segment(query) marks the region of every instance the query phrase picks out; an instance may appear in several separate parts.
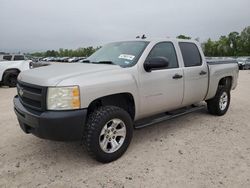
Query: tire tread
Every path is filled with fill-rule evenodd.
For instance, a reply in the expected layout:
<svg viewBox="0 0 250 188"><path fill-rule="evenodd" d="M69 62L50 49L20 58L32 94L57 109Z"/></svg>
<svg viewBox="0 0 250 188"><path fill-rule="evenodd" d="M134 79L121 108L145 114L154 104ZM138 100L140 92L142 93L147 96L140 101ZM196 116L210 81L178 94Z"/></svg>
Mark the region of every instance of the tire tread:
<svg viewBox="0 0 250 188"><path fill-rule="evenodd" d="M118 111L122 111L126 113L127 113L126 111L118 107L114 106L102 106L98 108L93 112L89 115L87 122L84 128L83 138L83 142L87 150L87 151L92 158L98 161L105 163L113 161L114 160L104 159L98 157L92 147L93 147L91 144L93 136L97 130L98 127L96 126L98 125L103 121L103 117L106 117ZM131 123L132 125L132 121L131 119Z"/></svg>

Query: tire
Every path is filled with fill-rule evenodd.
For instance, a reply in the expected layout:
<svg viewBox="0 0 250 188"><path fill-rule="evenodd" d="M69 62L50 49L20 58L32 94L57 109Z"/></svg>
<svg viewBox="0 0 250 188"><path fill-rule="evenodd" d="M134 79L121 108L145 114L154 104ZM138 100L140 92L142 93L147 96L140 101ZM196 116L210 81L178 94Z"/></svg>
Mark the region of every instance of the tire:
<svg viewBox="0 0 250 188"><path fill-rule="evenodd" d="M207 108L209 113L213 115L221 116L225 114L227 111L229 107L231 98L230 93L230 89L225 87L226 86L219 86L216 94L215 97L207 101Z"/></svg>
<svg viewBox="0 0 250 188"><path fill-rule="evenodd" d="M8 71L4 73L3 80L3 84L6 86L12 87L16 87L17 82L18 72L16 71Z"/></svg>
<svg viewBox="0 0 250 188"><path fill-rule="evenodd" d="M133 134L133 123L131 118L129 114L124 110L118 107L112 106L105 106L97 109L92 113L90 115L87 121L84 131L84 135L83 137L86 148L91 157L98 161L103 163L107 163L115 160L119 158L124 154L128 147L131 141ZM124 136L118 136L122 134Z"/></svg>

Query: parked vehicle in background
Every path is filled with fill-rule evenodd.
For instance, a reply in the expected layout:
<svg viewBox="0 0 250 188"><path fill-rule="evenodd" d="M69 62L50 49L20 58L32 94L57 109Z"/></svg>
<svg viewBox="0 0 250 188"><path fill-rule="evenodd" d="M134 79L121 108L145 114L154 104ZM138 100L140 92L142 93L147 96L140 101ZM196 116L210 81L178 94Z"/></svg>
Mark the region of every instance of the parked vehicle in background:
<svg viewBox="0 0 250 188"><path fill-rule="evenodd" d="M85 59L85 57L75 57L71 58L67 61L71 63L73 62L77 62L83 59Z"/></svg>
<svg viewBox="0 0 250 188"><path fill-rule="evenodd" d="M17 87L18 96L14 97L14 107L20 126L25 133L31 133L41 138L55 140L78 140L83 139L88 152L92 157L101 162L110 162L119 158L127 150L133 135L134 128L140 128L198 110L205 107L195 105L202 101L206 101L209 114L221 116L225 114L229 108L231 89L236 89L239 69L236 61L206 61L201 48L197 42L192 40L160 39L150 40L146 39L111 43L104 46L81 63L57 65L26 71L20 74Z"/></svg>
<svg viewBox="0 0 250 188"><path fill-rule="evenodd" d="M238 58L237 60L239 67L240 70L245 70L250 69L250 57L246 57L248 58Z"/></svg>
<svg viewBox="0 0 250 188"><path fill-rule="evenodd" d="M38 62L43 61L43 58L39 57L35 57L31 56L27 58L30 60L32 60L32 62Z"/></svg>
<svg viewBox="0 0 250 188"><path fill-rule="evenodd" d="M13 61L0 61L0 85L3 85L11 87L15 87L17 82L17 78L20 72L30 69L33 67L32 61L30 60L17 60L18 58L22 59L21 55L19 58L19 56Z"/></svg>
<svg viewBox="0 0 250 188"><path fill-rule="evenodd" d="M75 62L77 58L78 57L71 57L73 58L69 58L68 61L69 62Z"/></svg>
<svg viewBox="0 0 250 188"><path fill-rule="evenodd" d="M86 59L86 57L78 57L75 62L78 62L82 60Z"/></svg>
<svg viewBox="0 0 250 188"><path fill-rule="evenodd" d="M60 58L56 60L59 62L67 62L69 58L70 57L60 57Z"/></svg>
<svg viewBox="0 0 250 188"><path fill-rule="evenodd" d="M77 62L77 63L81 63L85 61L86 59L87 58L83 58L78 61Z"/></svg>
<svg viewBox="0 0 250 188"><path fill-rule="evenodd" d="M38 61L34 62L33 60L32 64L32 68L36 68L44 66L47 66L51 64L51 62L42 61Z"/></svg>
<svg viewBox="0 0 250 188"><path fill-rule="evenodd" d="M51 59L51 57L45 57L47 58L43 58L42 61L50 61Z"/></svg>
<svg viewBox="0 0 250 188"><path fill-rule="evenodd" d="M54 62L71 62L69 63L73 62L77 62L81 60L87 58L85 57L46 57L44 58L40 58L39 61ZM36 59L38 58L33 58Z"/></svg>

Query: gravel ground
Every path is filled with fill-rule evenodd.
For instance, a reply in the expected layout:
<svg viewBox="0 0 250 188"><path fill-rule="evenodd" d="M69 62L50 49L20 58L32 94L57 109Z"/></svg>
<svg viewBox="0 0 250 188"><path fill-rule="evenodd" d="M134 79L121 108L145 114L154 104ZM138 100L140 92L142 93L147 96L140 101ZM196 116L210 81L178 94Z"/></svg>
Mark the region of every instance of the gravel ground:
<svg viewBox="0 0 250 188"><path fill-rule="evenodd" d="M204 110L187 115L159 124L139 130L135 131L133 140L128 150L123 157L116 161L109 164L101 164L89 158L84 148L77 142L69 143L49 141L40 139L33 136L24 134L18 125L16 118L12 109L12 98L16 93L16 89L0 88L0 171L0 187L66 187L172 187L241 187L250 188L250 102L249 98L250 92L250 71L240 71L239 85L236 90L232 92L232 99L231 106L227 114L222 117L211 116Z"/></svg>

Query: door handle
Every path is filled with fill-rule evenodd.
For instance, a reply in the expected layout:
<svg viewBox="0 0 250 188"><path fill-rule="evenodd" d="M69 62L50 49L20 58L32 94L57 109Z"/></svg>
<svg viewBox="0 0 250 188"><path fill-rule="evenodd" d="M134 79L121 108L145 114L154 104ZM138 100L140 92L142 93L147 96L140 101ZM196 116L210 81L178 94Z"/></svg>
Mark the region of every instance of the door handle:
<svg viewBox="0 0 250 188"><path fill-rule="evenodd" d="M183 76L179 74L176 74L171 78L176 79L181 79Z"/></svg>
<svg viewBox="0 0 250 188"><path fill-rule="evenodd" d="M198 74L202 75L206 75L208 73L204 71L202 71Z"/></svg>

